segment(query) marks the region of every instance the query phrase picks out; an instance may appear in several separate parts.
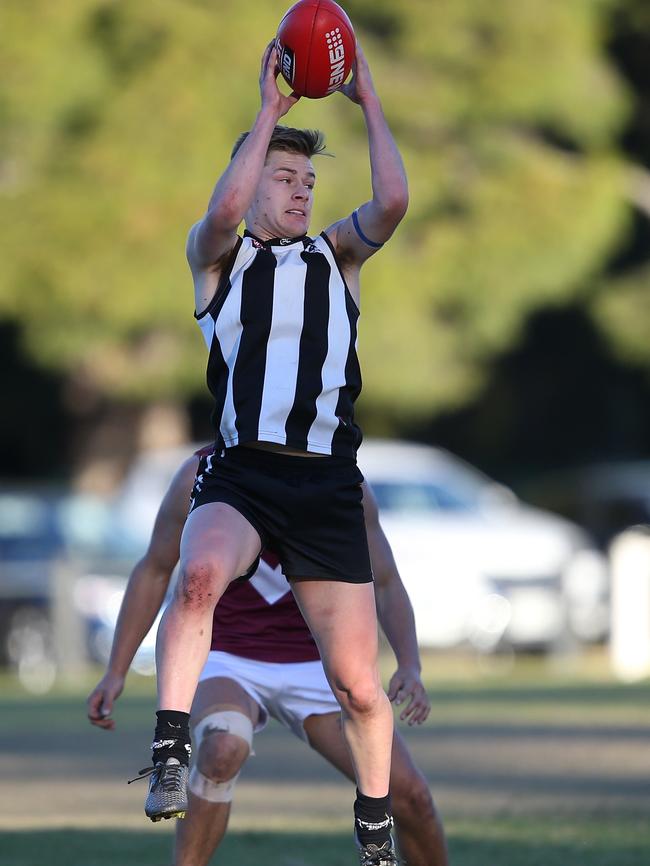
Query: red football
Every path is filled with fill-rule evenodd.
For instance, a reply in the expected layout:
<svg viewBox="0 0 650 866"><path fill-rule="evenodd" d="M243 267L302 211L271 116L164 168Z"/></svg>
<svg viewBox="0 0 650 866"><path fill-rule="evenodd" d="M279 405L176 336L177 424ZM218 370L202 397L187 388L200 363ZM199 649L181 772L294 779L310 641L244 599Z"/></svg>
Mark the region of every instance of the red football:
<svg viewBox="0 0 650 866"><path fill-rule="evenodd" d="M345 82L355 57L355 37L351 22L342 8L333 0L301 0L287 11L280 23L276 38L279 65L284 78L295 93L310 98L322 98L334 92Z"/></svg>

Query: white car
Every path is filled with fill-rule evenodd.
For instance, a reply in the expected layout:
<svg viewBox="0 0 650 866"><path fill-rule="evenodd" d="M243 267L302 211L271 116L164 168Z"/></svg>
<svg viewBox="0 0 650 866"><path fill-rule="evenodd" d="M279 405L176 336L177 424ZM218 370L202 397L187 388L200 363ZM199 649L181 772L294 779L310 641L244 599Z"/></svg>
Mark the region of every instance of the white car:
<svg viewBox="0 0 650 866"><path fill-rule="evenodd" d="M606 560L579 527L555 515L520 503L514 493L442 449L404 442L369 440L361 446L358 457L360 468L372 486L379 505L381 521L414 608L419 642L421 646L448 647L469 643L486 652L501 646L550 649L571 637L587 642L604 638L608 621L608 576Z"/></svg>
<svg viewBox="0 0 650 866"><path fill-rule="evenodd" d="M422 646L451 647L469 643L486 652L505 644L517 648L551 648L571 634L584 642L604 638L608 620L608 576L605 558L592 546L584 533L574 524L548 513L522 504L512 492L446 451L428 446L396 441L366 440L359 451L359 466L376 493L383 525L414 608L419 641ZM176 468L194 447L146 452L136 460L113 507L121 538L144 551L160 501Z"/></svg>

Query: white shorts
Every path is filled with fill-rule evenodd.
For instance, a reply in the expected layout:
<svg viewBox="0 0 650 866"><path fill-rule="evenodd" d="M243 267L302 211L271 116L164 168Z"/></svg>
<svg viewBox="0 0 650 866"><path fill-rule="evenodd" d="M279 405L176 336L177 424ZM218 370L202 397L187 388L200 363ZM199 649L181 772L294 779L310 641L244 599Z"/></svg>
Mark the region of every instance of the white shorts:
<svg viewBox="0 0 650 866"><path fill-rule="evenodd" d="M225 677L238 683L261 708L260 716L254 731L263 730L270 715L302 739L307 740L303 725L304 720L309 716L341 711L340 707L330 688L320 661L293 663L275 663L254 660L219 651L210 651L205 665L199 677L199 683L217 677Z"/></svg>

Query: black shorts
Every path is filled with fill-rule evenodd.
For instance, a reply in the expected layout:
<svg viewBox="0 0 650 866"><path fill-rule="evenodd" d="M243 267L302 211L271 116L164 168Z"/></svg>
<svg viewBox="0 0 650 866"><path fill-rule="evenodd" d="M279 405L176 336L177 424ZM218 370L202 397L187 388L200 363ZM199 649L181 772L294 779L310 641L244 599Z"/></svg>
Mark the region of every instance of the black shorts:
<svg viewBox="0 0 650 866"><path fill-rule="evenodd" d="M236 509L260 535L262 547L272 549L279 558L283 572L289 578L325 579L353 583L367 583L373 580L367 541L362 502L362 475L353 459L345 457L300 457L238 446L201 458L192 494L190 512L207 503L223 502Z"/></svg>

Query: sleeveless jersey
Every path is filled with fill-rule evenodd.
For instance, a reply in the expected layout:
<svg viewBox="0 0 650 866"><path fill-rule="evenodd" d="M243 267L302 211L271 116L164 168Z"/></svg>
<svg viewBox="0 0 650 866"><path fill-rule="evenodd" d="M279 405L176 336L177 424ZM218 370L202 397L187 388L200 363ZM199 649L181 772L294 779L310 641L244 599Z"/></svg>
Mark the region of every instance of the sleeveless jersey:
<svg viewBox="0 0 650 866"><path fill-rule="evenodd" d="M282 572L278 559L269 551L265 551L255 574L250 580L231 582L214 610L211 650L218 650L254 660L281 663L305 662L321 659L316 645L295 601L288 582Z"/></svg>
<svg viewBox="0 0 650 866"><path fill-rule="evenodd" d="M354 457L362 436L354 421L353 406L361 388L361 376L356 350L358 309L348 290L330 242L324 233L314 239L308 237L275 239L264 243L247 232L238 239L210 306L196 317L209 351L206 381L215 400L213 419L216 432L216 446L221 449L257 440L276 443L315 453Z"/></svg>

